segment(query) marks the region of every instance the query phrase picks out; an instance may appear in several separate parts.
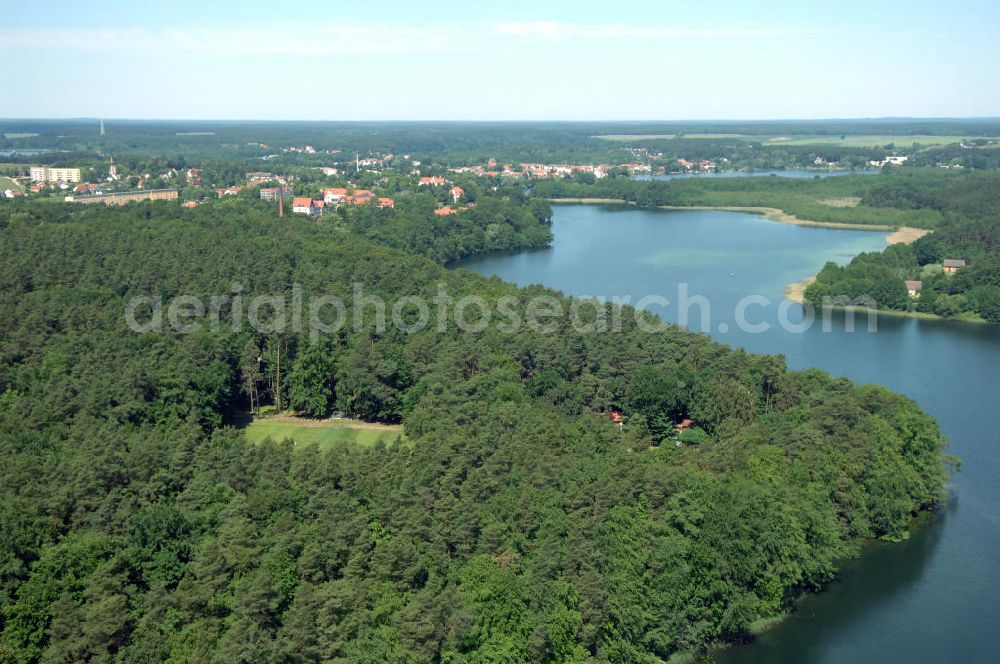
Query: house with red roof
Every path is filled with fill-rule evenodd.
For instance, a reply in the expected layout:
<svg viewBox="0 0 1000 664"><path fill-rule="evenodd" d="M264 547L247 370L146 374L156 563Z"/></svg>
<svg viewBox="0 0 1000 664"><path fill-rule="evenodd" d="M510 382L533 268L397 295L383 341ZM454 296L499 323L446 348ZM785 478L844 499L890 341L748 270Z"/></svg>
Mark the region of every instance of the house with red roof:
<svg viewBox="0 0 1000 664"><path fill-rule="evenodd" d="M450 189L450 195L454 203L458 203L463 196L465 192L461 187L456 185Z"/></svg>
<svg viewBox="0 0 1000 664"><path fill-rule="evenodd" d="M377 202L378 208L394 208L394 199L387 197L379 197Z"/></svg>
<svg viewBox="0 0 1000 664"><path fill-rule="evenodd" d="M323 190L324 200L326 203L338 204L344 201L348 196L348 191L346 188L336 187L331 188L327 188Z"/></svg>
<svg viewBox="0 0 1000 664"><path fill-rule="evenodd" d="M434 210L434 214L438 216L445 216L452 215L456 214L456 211L450 207L446 206Z"/></svg>
<svg viewBox="0 0 1000 664"><path fill-rule="evenodd" d="M225 196L229 196L238 194L242 190L242 186L236 185L231 187L215 189L214 190L218 198L222 198Z"/></svg>
<svg viewBox="0 0 1000 664"><path fill-rule="evenodd" d="M315 201L309 197L294 197L292 203L293 213L300 214L304 214L310 216L318 216L321 212L321 208L317 207L315 203L319 203L323 204L323 201Z"/></svg>
<svg viewBox="0 0 1000 664"><path fill-rule="evenodd" d="M429 177L421 177L419 181L419 186L439 186L448 184L449 182L447 179L435 176L431 176Z"/></svg>
<svg viewBox="0 0 1000 664"><path fill-rule="evenodd" d="M375 198L375 194L369 190L359 189L355 190L349 201L355 205L363 205L373 201Z"/></svg>

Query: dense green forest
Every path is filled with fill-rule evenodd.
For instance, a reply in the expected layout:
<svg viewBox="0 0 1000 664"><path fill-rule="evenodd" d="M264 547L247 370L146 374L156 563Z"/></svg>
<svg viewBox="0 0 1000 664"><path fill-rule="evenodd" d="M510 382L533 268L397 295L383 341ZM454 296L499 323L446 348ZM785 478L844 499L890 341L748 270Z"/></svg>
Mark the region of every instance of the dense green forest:
<svg viewBox="0 0 1000 664"><path fill-rule="evenodd" d="M823 222L891 226L935 227L941 219L941 211L931 208L913 207L903 208L869 194L870 188L886 179L869 175L852 175L838 177L807 179L778 177L774 176L730 178L686 178L667 180L640 180L624 178L606 178L589 184L567 180L550 180L537 183L533 190L536 195L551 198L605 198L622 200L642 206L728 206L776 208L802 219ZM945 177L940 171L935 171L934 176Z"/></svg>
<svg viewBox="0 0 1000 664"><path fill-rule="evenodd" d="M811 168L817 156L848 168L864 168L868 160L898 151L920 155L921 165L961 164L968 168L996 168L996 149L963 149L949 141L950 148L915 148L907 136L1000 137L1000 123L992 119L968 120L878 120L751 122L277 122L105 120L106 136L99 135L99 120L4 120L0 120L0 161L23 161L27 155L34 162L78 166L95 160L99 155L141 159L157 154L177 169L212 161L240 162L245 170L257 170L255 166L314 166L342 159L349 162L355 154L388 153L417 155L427 165L482 163L489 158L513 162L628 163L655 154L675 168L677 158L727 160L727 170ZM846 136L896 137L892 142L867 146L823 142ZM318 154L282 154L282 147L313 145ZM810 138L816 139L816 144L796 142ZM323 153L328 149L339 150L337 154Z"/></svg>
<svg viewBox="0 0 1000 664"><path fill-rule="evenodd" d="M864 193L863 204L880 207L890 206L904 210L934 210L942 216L934 232L909 245L893 245L883 252L860 254L846 266L827 264L805 293L807 300L819 303L825 298L872 298L878 306L898 310L910 310L950 317L971 314L992 322L1000 322L1000 219L996 212L1000 207L1000 176L996 172L980 173L942 174L917 171L900 173L876 180ZM945 259L962 259L967 265L953 274L943 273L942 264ZM910 299L903 280L922 281L919 297Z"/></svg>
<svg viewBox="0 0 1000 664"><path fill-rule="evenodd" d="M350 297L353 282L384 298L477 295L523 316L528 298L544 295L571 302L541 287L523 289L436 264L443 256L433 238L399 242L361 212L340 224L275 218L272 210L238 200L186 210L166 201L115 208L19 204L0 205L0 585L0 662L656 662L679 652L702 652L714 641L746 639L757 622L789 610L800 592L822 588L863 538L901 538L914 514L942 500L945 469L938 426L912 402L876 386L859 387L816 370L788 372L781 357L753 356L671 326L645 331L632 310L604 309L622 319L621 331L581 332L562 317L549 329L505 329L494 321L472 334L449 322L443 331L347 326L311 341L308 334L202 324L199 331L134 333L124 323L125 304L134 296L288 295L299 283L307 293ZM302 447L285 440L250 444L239 427L251 395L319 417L337 410L353 417L404 424L405 438L389 446ZM691 418L700 434L674 444L674 423ZM547 210L526 202L514 208L541 222ZM477 215L508 214L480 204ZM622 428L607 415L622 412Z"/></svg>
<svg viewBox="0 0 1000 664"><path fill-rule="evenodd" d="M403 200L396 210L387 212L369 205L342 208L339 212L347 226L353 231L385 245L422 254L443 263L474 254L519 249L544 248L553 240L550 228L551 210L545 201L537 198L527 199L519 190L515 195L516 199L492 197L480 197L475 206L444 217L434 216L434 202L428 198Z"/></svg>

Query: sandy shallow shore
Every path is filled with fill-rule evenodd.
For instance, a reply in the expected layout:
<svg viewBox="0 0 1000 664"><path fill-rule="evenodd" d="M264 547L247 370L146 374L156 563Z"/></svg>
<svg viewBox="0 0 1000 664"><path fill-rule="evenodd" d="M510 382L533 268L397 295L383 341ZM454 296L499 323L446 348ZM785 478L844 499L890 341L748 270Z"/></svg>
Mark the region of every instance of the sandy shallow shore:
<svg viewBox="0 0 1000 664"><path fill-rule="evenodd" d="M804 293L807 287L816 280L816 275L812 275L800 281L785 286L784 299L800 304L804 304Z"/></svg>
<svg viewBox="0 0 1000 664"><path fill-rule="evenodd" d="M909 244L931 233L931 230L904 226L899 228L888 236L887 235L886 242L891 245L898 244Z"/></svg>

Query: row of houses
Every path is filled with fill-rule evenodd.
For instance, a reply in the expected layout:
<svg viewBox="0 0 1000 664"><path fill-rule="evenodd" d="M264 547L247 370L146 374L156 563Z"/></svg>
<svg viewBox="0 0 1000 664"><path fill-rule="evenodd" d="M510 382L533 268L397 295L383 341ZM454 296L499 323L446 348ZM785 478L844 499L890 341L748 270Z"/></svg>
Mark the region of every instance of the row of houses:
<svg viewBox="0 0 1000 664"><path fill-rule="evenodd" d="M374 192L364 189L356 189L350 192L347 188L336 187L323 189L323 199L313 199L309 197L293 197L292 204L293 213L314 216L321 215L328 205L335 207L341 205L361 205L374 204L380 208L394 208L395 202L393 198L376 196Z"/></svg>
<svg viewBox="0 0 1000 664"><path fill-rule="evenodd" d="M942 271L946 274L953 274L962 268L966 267L966 263L964 259L953 259L945 258L942 263ZM905 286L910 297L915 298L919 297L921 292L923 283L922 280L905 280Z"/></svg>
<svg viewBox="0 0 1000 664"><path fill-rule="evenodd" d="M504 164L498 168L495 161L491 160L486 166L468 166L449 168L452 173L470 173L478 176L519 178L528 177L539 179L547 179L557 177L568 177L580 173L593 174L596 179L606 178L611 168L623 168L633 174L652 173L652 168L649 164L637 163L630 163L617 165L603 164L591 165L565 164L521 163L516 168L511 164Z"/></svg>
<svg viewBox="0 0 1000 664"><path fill-rule="evenodd" d="M695 162L689 161L680 157L677 161L681 167L688 171L699 170L703 171L715 169L717 165L715 162L705 159Z"/></svg>
<svg viewBox="0 0 1000 664"><path fill-rule="evenodd" d="M909 157L906 155L892 155L880 160L870 160L868 163L869 166L875 168L881 168L886 165L901 166L905 164Z"/></svg>
<svg viewBox="0 0 1000 664"><path fill-rule="evenodd" d="M375 202L379 208L393 208L395 204L394 199L387 197L377 197L374 192L364 189L355 189L351 192L346 188L338 187L333 188L327 188L323 190L324 202L335 205L347 204L358 205L363 205Z"/></svg>
<svg viewBox="0 0 1000 664"><path fill-rule="evenodd" d="M452 183L444 178L436 176L428 176L419 178L418 186L445 186ZM465 195L465 190L457 185L453 185L449 191L449 196L453 203L458 203Z"/></svg>

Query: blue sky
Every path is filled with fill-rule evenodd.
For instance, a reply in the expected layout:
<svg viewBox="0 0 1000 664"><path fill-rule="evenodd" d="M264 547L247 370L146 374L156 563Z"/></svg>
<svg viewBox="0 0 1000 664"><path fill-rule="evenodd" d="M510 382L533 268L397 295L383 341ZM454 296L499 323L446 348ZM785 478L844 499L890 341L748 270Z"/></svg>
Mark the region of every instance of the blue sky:
<svg viewBox="0 0 1000 664"><path fill-rule="evenodd" d="M0 93L0 117L56 117L369 120L708 119L1000 116L1000 3L991 0L840 2L694 1L631 2L627 0L478 3L474 1L222 2L178 0L151 3L133 2L77 2L19 3L5 9L0 29L0 53L9 76Z"/></svg>

